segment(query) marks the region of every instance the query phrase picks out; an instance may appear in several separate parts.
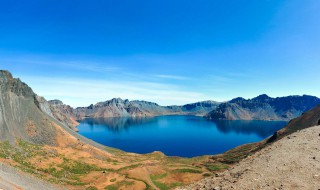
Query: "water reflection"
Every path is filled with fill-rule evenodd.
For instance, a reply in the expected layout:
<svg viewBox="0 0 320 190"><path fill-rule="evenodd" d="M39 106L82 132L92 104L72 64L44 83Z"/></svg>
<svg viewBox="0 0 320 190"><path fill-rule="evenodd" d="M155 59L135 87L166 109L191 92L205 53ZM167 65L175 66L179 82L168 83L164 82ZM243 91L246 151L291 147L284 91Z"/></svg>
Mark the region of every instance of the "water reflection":
<svg viewBox="0 0 320 190"><path fill-rule="evenodd" d="M240 134L255 134L262 138L266 138L272 134L276 131L282 128L286 125L286 122L276 121L251 121L239 120L235 121L217 120L210 121L200 117L192 116L160 116L158 117L139 117L135 118L131 117L125 117L103 118L87 118L80 121L81 124L85 124L89 125L92 130L96 127L101 127L105 128L110 131L118 133L122 131L125 131L133 127L147 127L157 123L161 127L165 123L167 124L173 121L178 122L181 120L186 121L187 123L197 127L214 128L218 129L220 133L228 134L234 132Z"/></svg>
<svg viewBox="0 0 320 190"><path fill-rule="evenodd" d="M256 134L262 138L266 138L268 137L276 131L282 128L286 125L286 122L278 121L238 121L228 121L221 120L217 121L213 121L216 125L217 129L221 132L227 134L231 132L234 132L244 134Z"/></svg>
<svg viewBox="0 0 320 190"><path fill-rule="evenodd" d="M92 130L95 126L96 127L102 126L108 128L108 130L115 132L121 132L122 130L126 130L132 127L140 127L144 125L145 124L155 122L157 121L157 117L134 118L132 117L115 117L111 118L87 118L83 120L79 121L82 124L88 124Z"/></svg>

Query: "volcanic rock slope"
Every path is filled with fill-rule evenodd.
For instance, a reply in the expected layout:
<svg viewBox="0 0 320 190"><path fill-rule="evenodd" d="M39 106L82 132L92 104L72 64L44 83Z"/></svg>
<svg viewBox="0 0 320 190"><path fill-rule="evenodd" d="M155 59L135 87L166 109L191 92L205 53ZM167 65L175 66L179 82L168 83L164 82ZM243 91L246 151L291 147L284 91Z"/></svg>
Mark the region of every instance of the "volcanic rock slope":
<svg viewBox="0 0 320 190"><path fill-rule="evenodd" d="M208 113L205 117L209 119L224 120L281 120L288 121L299 116L303 113L320 104L320 99L316 97L312 96L305 95L301 96L290 96L286 97L272 98L264 94L252 99L247 100L242 98L236 98L228 102L220 104L216 109Z"/></svg>
<svg viewBox="0 0 320 190"><path fill-rule="evenodd" d="M55 126L51 124L50 119L47 114L52 115L48 105L43 98L37 96L32 90L32 89L18 79L14 79L10 73L5 71L0 71L0 128L1 126L0 135L0 140L14 142L15 138L19 138L31 143L55 145L56 143L56 131Z"/></svg>
<svg viewBox="0 0 320 190"><path fill-rule="evenodd" d="M17 139L27 142L37 144L56 146L60 144L67 143L69 139L78 139L98 148L104 148L104 146L87 139L76 133L72 129L65 120L60 120L60 117L54 117L61 113L59 112L51 112L56 110L44 98L36 95L30 87L19 79L15 78L7 71L0 70L0 141L4 142L8 141L13 145ZM62 112L61 115L64 118L69 117Z"/></svg>

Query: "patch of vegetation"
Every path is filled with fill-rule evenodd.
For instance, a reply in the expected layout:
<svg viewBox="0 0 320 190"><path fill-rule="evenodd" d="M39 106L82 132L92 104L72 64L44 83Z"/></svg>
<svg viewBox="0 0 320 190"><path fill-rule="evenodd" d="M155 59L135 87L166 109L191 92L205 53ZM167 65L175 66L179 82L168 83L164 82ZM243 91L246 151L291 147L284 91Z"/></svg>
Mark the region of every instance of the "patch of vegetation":
<svg viewBox="0 0 320 190"><path fill-rule="evenodd" d="M83 162L75 161L69 159L63 158L64 162L58 166L71 173L76 174L86 174L90 172L91 171L100 171L103 169L96 167L98 166L88 164Z"/></svg>
<svg viewBox="0 0 320 190"><path fill-rule="evenodd" d="M105 190L118 190L118 188L114 185L110 185L106 187L105 186Z"/></svg>
<svg viewBox="0 0 320 190"><path fill-rule="evenodd" d="M164 174L155 175L151 175L150 178L156 180L165 178L167 175L167 173L162 173Z"/></svg>
<svg viewBox="0 0 320 190"><path fill-rule="evenodd" d="M118 190L119 188L124 186L124 188L125 186L127 190L128 188L126 187L131 186L135 183L132 181L124 181L126 180L115 183L117 184L110 185L106 187L105 186L105 190Z"/></svg>
<svg viewBox="0 0 320 190"><path fill-rule="evenodd" d="M109 181L111 182L115 182L116 180L116 178L114 178Z"/></svg>
<svg viewBox="0 0 320 190"><path fill-rule="evenodd" d="M164 174L156 175L151 175L150 178L151 180L154 184L155 185L161 190L168 190L169 188L169 186L168 185L157 181L157 180L162 179L168 175L165 173Z"/></svg>
<svg viewBox="0 0 320 190"><path fill-rule="evenodd" d="M86 174L92 171L100 171L103 169L96 167L98 166L88 164L83 162L76 161L65 158L61 155L57 154L55 151L49 150L44 149L43 146L39 145L32 144L21 140L16 140L16 146L11 145L9 142L0 143L0 157L10 159L16 163L15 167L19 168L23 171L34 174L43 179L45 179L53 183L66 184L78 186L87 184L80 181L80 175ZM46 159L58 157L63 158L63 163L60 164L50 165L46 168L38 168L32 161L32 159L41 160L40 158Z"/></svg>
<svg viewBox="0 0 320 190"><path fill-rule="evenodd" d="M182 186L185 184L180 182L179 182L175 182L170 184L170 188L173 189L177 187Z"/></svg>
<svg viewBox="0 0 320 190"><path fill-rule="evenodd" d="M171 171L174 173L202 173L202 171L193 169L183 168L181 169L177 169Z"/></svg>
<svg viewBox="0 0 320 190"><path fill-rule="evenodd" d="M168 185L165 184L157 181L151 181L161 190L169 190L169 189Z"/></svg>
<svg viewBox="0 0 320 190"><path fill-rule="evenodd" d="M137 181L143 182L146 186L145 190L154 190L146 181L139 179L130 177L127 175L125 176L129 179L131 179Z"/></svg>
<svg viewBox="0 0 320 190"><path fill-rule="evenodd" d="M224 153L221 158L222 158L222 160L221 162L228 164L232 164L238 162L249 155L258 150L262 148L261 144L257 143L250 143L252 144L248 144L237 147L231 150Z"/></svg>
<svg viewBox="0 0 320 190"><path fill-rule="evenodd" d="M209 173L205 173L201 176L206 177L208 177L212 175Z"/></svg>
<svg viewBox="0 0 320 190"><path fill-rule="evenodd" d="M85 189L86 190L98 190L98 188L94 186L90 186Z"/></svg>
<svg viewBox="0 0 320 190"><path fill-rule="evenodd" d="M213 171L217 171L221 170L226 169L230 166L229 165L221 163L206 163L205 166L208 170L212 172Z"/></svg>
<svg viewBox="0 0 320 190"><path fill-rule="evenodd" d="M131 169L136 168L142 165L143 164L133 164L135 165L131 165L123 167L117 170L118 171L130 170Z"/></svg>
<svg viewBox="0 0 320 190"><path fill-rule="evenodd" d="M200 157L187 158L177 157L167 157L166 160L167 164L175 164L179 163L180 165L182 164L189 165L193 165L195 163L200 163L206 159L208 157L204 156L200 156Z"/></svg>

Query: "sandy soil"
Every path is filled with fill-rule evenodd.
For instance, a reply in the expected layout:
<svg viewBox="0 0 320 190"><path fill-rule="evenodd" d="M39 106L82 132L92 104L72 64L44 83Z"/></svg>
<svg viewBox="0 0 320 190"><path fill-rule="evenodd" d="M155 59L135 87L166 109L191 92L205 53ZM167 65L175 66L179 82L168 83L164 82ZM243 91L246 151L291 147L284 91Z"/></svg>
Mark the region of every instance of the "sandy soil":
<svg viewBox="0 0 320 190"><path fill-rule="evenodd" d="M199 182L183 188L178 188L187 190L192 189L215 189L219 190L226 189L239 189L243 190L248 189L264 189L268 190L283 189L320 189L320 126L315 126L292 134L268 146L251 156L241 161L241 162L230 169L215 176L204 179Z"/></svg>

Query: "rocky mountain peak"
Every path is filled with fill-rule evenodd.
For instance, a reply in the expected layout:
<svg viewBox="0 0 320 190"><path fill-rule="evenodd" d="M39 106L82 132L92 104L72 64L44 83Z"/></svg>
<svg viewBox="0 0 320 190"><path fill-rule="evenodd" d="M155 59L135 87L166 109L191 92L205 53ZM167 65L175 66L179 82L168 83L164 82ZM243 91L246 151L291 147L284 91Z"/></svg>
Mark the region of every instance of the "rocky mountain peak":
<svg viewBox="0 0 320 190"><path fill-rule="evenodd" d="M33 91L27 84L23 83L20 79L16 78L13 78L12 74L9 72L4 70L0 70L0 87L2 92L11 92L19 96L31 97L35 97L35 95Z"/></svg>
<svg viewBox="0 0 320 190"><path fill-rule="evenodd" d="M263 95L260 95L252 99L253 100L264 101L269 99L272 98L265 94L261 94Z"/></svg>
<svg viewBox="0 0 320 190"><path fill-rule="evenodd" d="M63 105L64 103L60 100L56 99L54 100L49 100L48 102L52 105Z"/></svg>
<svg viewBox="0 0 320 190"><path fill-rule="evenodd" d="M113 98L111 101L115 103L120 103L125 102L120 98Z"/></svg>
<svg viewBox="0 0 320 190"><path fill-rule="evenodd" d="M235 103L240 102L245 100L245 99L241 97L236 97L238 98L235 98L229 101L231 103Z"/></svg>
<svg viewBox="0 0 320 190"><path fill-rule="evenodd" d="M0 81L3 82L7 82L8 80L12 80L13 78L12 74L9 72L5 70L0 70Z"/></svg>

